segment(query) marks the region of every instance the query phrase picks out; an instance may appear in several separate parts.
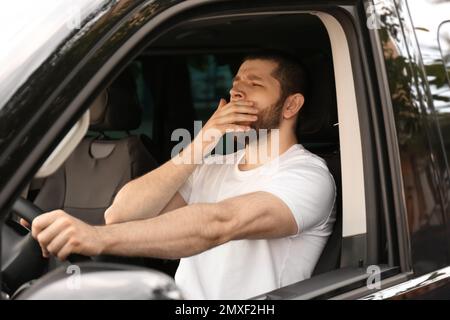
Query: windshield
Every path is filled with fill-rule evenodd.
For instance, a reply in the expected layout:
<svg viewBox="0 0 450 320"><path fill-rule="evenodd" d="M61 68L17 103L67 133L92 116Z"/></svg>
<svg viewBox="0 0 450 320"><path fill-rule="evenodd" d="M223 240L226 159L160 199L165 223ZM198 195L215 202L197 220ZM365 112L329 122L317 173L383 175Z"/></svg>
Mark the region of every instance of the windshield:
<svg viewBox="0 0 450 320"><path fill-rule="evenodd" d="M60 44L68 35L80 29L86 17L107 2L112 2L107 0L21 0L17 1L0 1L0 66L0 110L13 94L25 81Z"/></svg>

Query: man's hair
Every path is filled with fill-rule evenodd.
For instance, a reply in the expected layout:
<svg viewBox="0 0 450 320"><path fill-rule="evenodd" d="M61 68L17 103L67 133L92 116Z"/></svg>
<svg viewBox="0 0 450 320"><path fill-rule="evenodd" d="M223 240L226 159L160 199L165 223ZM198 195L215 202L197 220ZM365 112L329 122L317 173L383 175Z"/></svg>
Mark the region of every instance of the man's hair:
<svg viewBox="0 0 450 320"><path fill-rule="evenodd" d="M280 83L281 91L280 99L283 103L290 94L301 93L306 99L308 87L307 75L302 63L294 57L286 53L275 51L262 51L260 52L252 53L246 56L243 61L252 60L263 60L272 61L277 63L277 67L272 74Z"/></svg>

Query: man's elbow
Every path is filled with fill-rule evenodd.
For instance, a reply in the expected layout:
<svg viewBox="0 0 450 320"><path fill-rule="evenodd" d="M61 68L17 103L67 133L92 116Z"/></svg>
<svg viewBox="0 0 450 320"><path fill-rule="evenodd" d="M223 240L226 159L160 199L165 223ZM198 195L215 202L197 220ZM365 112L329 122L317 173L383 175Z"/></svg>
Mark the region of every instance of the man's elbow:
<svg viewBox="0 0 450 320"><path fill-rule="evenodd" d="M109 215L105 214L104 217L105 225L110 225L116 223L113 217L110 216L112 215Z"/></svg>
<svg viewBox="0 0 450 320"><path fill-rule="evenodd" d="M123 211L118 208L126 201L126 195L128 192L129 185L131 181L130 181L121 188L115 197L113 202L107 210L105 211L104 216L105 223L106 225L113 224L121 222L120 220L119 213L121 211Z"/></svg>
<svg viewBox="0 0 450 320"><path fill-rule="evenodd" d="M120 222L118 215L114 207L112 206L111 206L105 211L104 216L105 224L108 225L114 224Z"/></svg>

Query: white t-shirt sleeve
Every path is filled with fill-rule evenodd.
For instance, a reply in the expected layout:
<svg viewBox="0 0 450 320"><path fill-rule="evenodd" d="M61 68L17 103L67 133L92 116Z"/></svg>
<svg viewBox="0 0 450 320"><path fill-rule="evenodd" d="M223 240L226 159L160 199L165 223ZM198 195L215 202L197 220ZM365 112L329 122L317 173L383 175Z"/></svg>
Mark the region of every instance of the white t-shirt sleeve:
<svg viewBox="0 0 450 320"><path fill-rule="evenodd" d="M291 211L297 223L298 230L296 235L310 230L326 221L332 212L335 200L335 184L333 178L327 169L317 165L309 164L311 165L303 165L297 168L294 166L289 166L281 170L272 178L271 183L261 189L274 195L281 199Z"/></svg>

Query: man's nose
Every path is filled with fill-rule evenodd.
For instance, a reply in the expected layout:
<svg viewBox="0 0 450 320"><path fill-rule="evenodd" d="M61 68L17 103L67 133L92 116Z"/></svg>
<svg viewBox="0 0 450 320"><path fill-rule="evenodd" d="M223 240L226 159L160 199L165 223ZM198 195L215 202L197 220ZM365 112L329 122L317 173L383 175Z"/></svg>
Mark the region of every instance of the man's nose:
<svg viewBox="0 0 450 320"><path fill-rule="evenodd" d="M245 98L244 92L235 86L233 86L230 91L230 96L231 100L237 101L235 100L241 100Z"/></svg>

